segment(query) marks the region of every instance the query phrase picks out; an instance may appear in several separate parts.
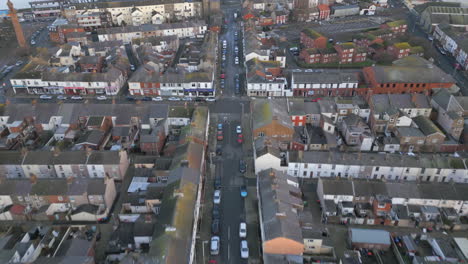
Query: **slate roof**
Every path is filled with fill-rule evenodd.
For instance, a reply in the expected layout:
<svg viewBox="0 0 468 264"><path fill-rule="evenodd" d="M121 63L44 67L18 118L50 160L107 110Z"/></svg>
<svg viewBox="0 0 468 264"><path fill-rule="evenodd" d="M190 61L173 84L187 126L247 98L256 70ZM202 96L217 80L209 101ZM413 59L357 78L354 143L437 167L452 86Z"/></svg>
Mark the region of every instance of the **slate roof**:
<svg viewBox="0 0 468 264"><path fill-rule="evenodd" d="M424 116L419 116L414 118L413 119L413 120L421 131L426 136L432 135L436 133L439 133L443 135L445 134L428 118Z"/></svg>
<svg viewBox="0 0 468 264"><path fill-rule="evenodd" d="M397 130L400 136L405 137L419 137L424 138L425 136L425 135L419 128L411 127L398 127Z"/></svg>
<svg viewBox="0 0 468 264"><path fill-rule="evenodd" d="M0 164L10 165L11 164L15 164L19 165L22 164L23 159L23 155L19 152L13 151L0 151Z"/></svg>
<svg viewBox="0 0 468 264"><path fill-rule="evenodd" d="M263 127L269 124L275 120L280 124L293 130L293 125L291 120L288 114L287 115L286 103L284 100L278 99L274 99L268 100L264 99L260 99L253 102L253 129L255 130Z"/></svg>
<svg viewBox="0 0 468 264"><path fill-rule="evenodd" d="M145 24L138 26L115 27L107 28L103 28L97 29L98 35L111 34L118 34L134 32L152 32L162 30L168 30L181 28L202 27L206 27L205 21L192 19L191 21L185 22L168 23L160 24Z"/></svg>
<svg viewBox="0 0 468 264"><path fill-rule="evenodd" d="M302 244L303 240L301 229L299 222L299 216L293 210L292 204L295 203L289 200L293 199L289 192L288 188L294 188L287 183L287 179L291 177L282 172L273 169L260 172L258 179L259 192L261 205L260 212L262 215L264 234L264 243L267 241L278 238L286 238ZM283 217L277 217L278 212L286 215ZM277 184L278 188L272 188L272 184ZM270 173L275 173L273 178Z"/></svg>
<svg viewBox="0 0 468 264"><path fill-rule="evenodd" d="M398 60L391 66L374 66L370 67L374 74L377 83L454 83L456 82L451 75L447 74L439 68L428 61L418 56L411 55L402 59Z"/></svg>
<svg viewBox="0 0 468 264"><path fill-rule="evenodd" d="M339 72L327 71L321 72L292 72L292 78L294 79L294 83L300 83L298 84L307 83L314 83L323 84L338 83L347 82L354 83L358 83L358 73Z"/></svg>
<svg viewBox="0 0 468 264"><path fill-rule="evenodd" d="M389 245L391 244L390 239L390 234L389 232L384 230L370 229L351 228L350 231L350 238L352 243L356 243L377 244Z"/></svg>
<svg viewBox="0 0 468 264"><path fill-rule="evenodd" d="M101 141L103 138L105 133L103 131L97 130L88 130L90 131L86 131L81 137L79 137L76 143L77 145L84 144L89 144L98 145Z"/></svg>
<svg viewBox="0 0 468 264"><path fill-rule="evenodd" d="M87 164L100 164L107 165L114 164L112 165L120 164L120 159L119 152L117 151L92 151L90 156L89 156Z"/></svg>

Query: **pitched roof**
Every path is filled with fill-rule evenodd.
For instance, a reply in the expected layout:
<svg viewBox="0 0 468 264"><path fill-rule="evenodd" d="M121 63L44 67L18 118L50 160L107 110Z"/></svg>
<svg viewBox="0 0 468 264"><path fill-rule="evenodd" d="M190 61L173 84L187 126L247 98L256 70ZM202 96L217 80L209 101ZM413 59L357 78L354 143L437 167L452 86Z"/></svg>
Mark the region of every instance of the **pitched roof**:
<svg viewBox="0 0 468 264"><path fill-rule="evenodd" d="M358 73L341 72L329 71L325 70L320 72L293 72L292 77L295 83L312 83L316 84L316 83L320 84L343 83L341 82L358 83Z"/></svg>
<svg viewBox="0 0 468 264"><path fill-rule="evenodd" d="M291 119L287 113L287 109L286 102L280 99L273 99L269 100L265 99L260 99L253 102L253 130L263 127L275 121L282 125L291 129L293 129L293 125Z"/></svg>
<svg viewBox="0 0 468 264"><path fill-rule="evenodd" d="M413 119L413 120L424 135L428 136L437 133L444 135L444 133L428 118L424 116L418 116L414 118Z"/></svg>
<svg viewBox="0 0 468 264"><path fill-rule="evenodd" d="M369 229L351 228L350 231L350 238L352 243L380 244L389 245L390 245L390 234L388 231L384 230Z"/></svg>

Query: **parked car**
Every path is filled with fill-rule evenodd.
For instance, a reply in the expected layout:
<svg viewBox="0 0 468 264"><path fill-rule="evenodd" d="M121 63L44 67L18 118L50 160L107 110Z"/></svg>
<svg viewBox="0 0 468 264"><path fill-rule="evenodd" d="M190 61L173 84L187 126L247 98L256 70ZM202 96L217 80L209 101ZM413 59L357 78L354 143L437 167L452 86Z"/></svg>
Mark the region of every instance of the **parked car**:
<svg viewBox="0 0 468 264"><path fill-rule="evenodd" d="M216 155L221 156L222 156L222 147L221 146L217 146L216 149Z"/></svg>
<svg viewBox="0 0 468 264"><path fill-rule="evenodd" d="M150 97L144 97L140 100L145 101L152 101L152 98Z"/></svg>
<svg viewBox="0 0 468 264"><path fill-rule="evenodd" d="M161 97L154 97L153 96L152 101L163 101L163 98Z"/></svg>
<svg viewBox="0 0 468 264"><path fill-rule="evenodd" d="M239 226L239 237L242 238L246 238L247 234L247 226L245 222L241 222Z"/></svg>
<svg viewBox="0 0 468 264"><path fill-rule="evenodd" d="M49 100L53 98L52 96L48 95L41 95L39 98L43 100Z"/></svg>
<svg viewBox="0 0 468 264"><path fill-rule="evenodd" d="M215 177L214 185L215 189L219 189L221 186L221 178L219 177Z"/></svg>
<svg viewBox="0 0 468 264"><path fill-rule="evenodd" d="M224 79L225 78L225 74L223 73L220 75L221 79Z"/></svg>
<svg viewBox="0 0 468 264"><path fill-rule="evenodd" d="M215 98L209 97L211 98L206 98L206 101L209 102L214 102L217 100Z"/></svg>
<svg viewBox="0 0 468 264"><path fill-rule="evenodd" d="M132 71L135 71L136 69L135 65L131 64L130 67L131 72Z"/></svg>
<svg viewBox="0 0 468 264"><path fill-rule="evenodd" d="M247 189L245 185L242 185L240 188L240 193L241 197L245 198L245 196L246 198L248 194Z"/></svg>
<svg viewBox="0 0 468 264"><path fill-rule="evenodd" d="M213 255L219 255L220 245L220 240L219 236L214 236L211 238L210 249L210 254Z"/></svg>
<svg viewBox="0 0 468 264"><path fill-rule="evenodd" d="M171 101L180 101L181 99L177 97L169 97L168 100Z"/></svg>
<svg viewBox="0 0 468 264"><path fill-rule="evenodd" d="M68 98L66 96L60 95L56 97L58 98L56 99L61 100L65 100Z"/></svg>
<svg viewBox="0 0 468 264"><path fill-rule="evenodd" d="M220 204L221 200L221 192L220 190L216 190L214 191L213 200L214 204Z"/></svg>
<svg viewBox="0 0 468 264"><path fill-rule="evenodd" d="M222 56L222 60L225 61L226 59L226 55L224 53Z"/></svg>
<svg viewBox="0 0 468 264"><path fill-rule="evenodd" d="M182 100L185 101L192 101L192 98L190 97L183 97Z"/></svg>
<svg viewBox="0 0 468 264"><path fill-rule="evenodd" d="M131 96L127 96L126 99L128 101L135 101L135 98Z"/></svg>
<svg viewBox="0 0 468 264"><path fill-rule="evenodd" d="M242 134L238 134L237 142L240 144L244 143L243 142L243 135Z"/></svg>
<svg viewBox="0 0 468 264"><path fill-rule="evenodd" d="M235 64L238 65L239 63L239 59L236 55L235 60Z"/></svg>
<svg viewBox="0 0 468 264"><path fill-rule="evenodd" d="M17 61L15 65L17 66L21 66L23 63L24 62L20 60L18 61Z"/></svg>
<svg viewBox="0 0 468 264"><path fill-rule="evenodd" d="M241 134L242 133L242 129L241 126L236 126L236 132L237 134Z"/></svg>
<svg viewBox="0 0 468 264"><path fill-rule="evenodd" d="M223 124L222 123L218 123L217 128L217 130L223 130Z"/></svg>
<svg viewBox="0 0 468 264"><path fill-rule="evenodd" d="M240 244L240 246L241 258L246 259L249 257L249 250L248 245L246 240L242 240Z"/></svg>
<svg viewBox="0 0 468 264"><path fill-rule="evenodd" d="M219 205L215 204L213 207L212 216L213 219L219 219L220 217L220 210Z"/></svg>
<svg viewBox="0 0 468 264"><path fill-rule="evenodd" d="M79 96L72 96L71 99L74 100L83 100L83 97Z"/></svg>
<svg viewBox="0 0 468 264"><path fill-rule="evenodd" d="M244 160L242 159L240 159L239 162L239 170L241 173L245 173L246 171L246 164Z"/></svg>
<svg viewBox="0 0 468 264"><path fill-rule="evenodd" d="M107 97L105 96L99 96L95 99L102 101L107 100Z"/></svg>
<svg viewBox="0 0 468 264"><path fill-rule="evenodd" d="M213 235L218 235L220 230L220 220L218 219L214 219L212 220L211 231Z"/></svg>
<svg viewBox="0 0 468 264"><path fill-rule="evenodd" d="M223 132L221 131L217 131L217 139L218 141L222 141L223 139Z"/></svg>

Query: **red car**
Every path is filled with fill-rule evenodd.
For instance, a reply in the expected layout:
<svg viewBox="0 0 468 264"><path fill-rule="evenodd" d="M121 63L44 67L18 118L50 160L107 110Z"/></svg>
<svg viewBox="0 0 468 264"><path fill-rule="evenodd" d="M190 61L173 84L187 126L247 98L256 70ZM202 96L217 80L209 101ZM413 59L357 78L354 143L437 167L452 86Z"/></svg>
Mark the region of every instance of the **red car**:
<svg viewBox="0 0 468 264"><path fill-rule="evenodd" d="M224 79L225 78L225 74L223 74L225 73L221 74L221 78Z"/></svg>
<svg viewBox="0 0 468 264"><path fill-rule="evenodd" d="M223 132L221 131L217 131L217 139L218 141L222 141L223 139Z"/></svg>
<svg viewBox="0 0 468 264"><path fill-rule="evenodd" d="M322 100L322 98L315 98L317 99L312 99L312 102L319 102L317 101Z"/></svg>
<svg viewBox="0 0 468 264"><path fill-rule="evenodd" d="M243 135L241 134L239 134L237 140L238 143L242 144L243 142Z"/></svg>

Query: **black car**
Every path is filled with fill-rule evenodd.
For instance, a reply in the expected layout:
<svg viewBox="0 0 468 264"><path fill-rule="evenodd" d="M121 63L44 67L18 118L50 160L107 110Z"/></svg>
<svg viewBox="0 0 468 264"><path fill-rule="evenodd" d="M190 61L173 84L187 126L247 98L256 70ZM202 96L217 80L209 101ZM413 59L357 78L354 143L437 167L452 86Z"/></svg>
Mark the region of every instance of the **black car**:
<svg viewBox="0 0 468 264"><path fill-rule="evenodd" d="M219 189L221 186L221 178L219 177L215 177L214 185L215 189Z"/></svg>
<svg viewBox="0 0 468 264"><path fill-rule="evenodd" d="M130 96L127 96L126 99L128 101L135 101L135 98Z"/></svg>
<svg viewBox="0 0 468 264"><path fill-rule="evenodd" d="M221 156L222 154L222 147L221 146L217 146L216 151L216 155L217 155Z"/></svg>
<svg viewBox="0 0 468 264"><path fill-rule="evenodd" d="M240 160L239 163L239 170L241 173L245 173L246 171L246 164L244 160Z"/></svg>
<svg viewBox="0 0 468 264"><path fill-rule="evenodd" d="M220 223L219 219L213 219L211 227L211 231L213 235L215 235L219 234L220 228Z"/></svg>
<svg viewBox="0 0 468 264"><path fill-rule="evenodd" d="M212 216L213 219L219 219L220 217L220 210L219 205L215 204L213 207Z"/></svg>
<svg viewBox="0 0 468 264"><path fill-rule="evenodd" d="M150 97L144 97L140 100L145 101L152 101L152 98Z"/></svg>
<svg viewBox="0 0 468 264"><path fill-rule="evenodd" d="M196 97L194 101L197 102L202 102L205 100L202 98Z"/></svg>

